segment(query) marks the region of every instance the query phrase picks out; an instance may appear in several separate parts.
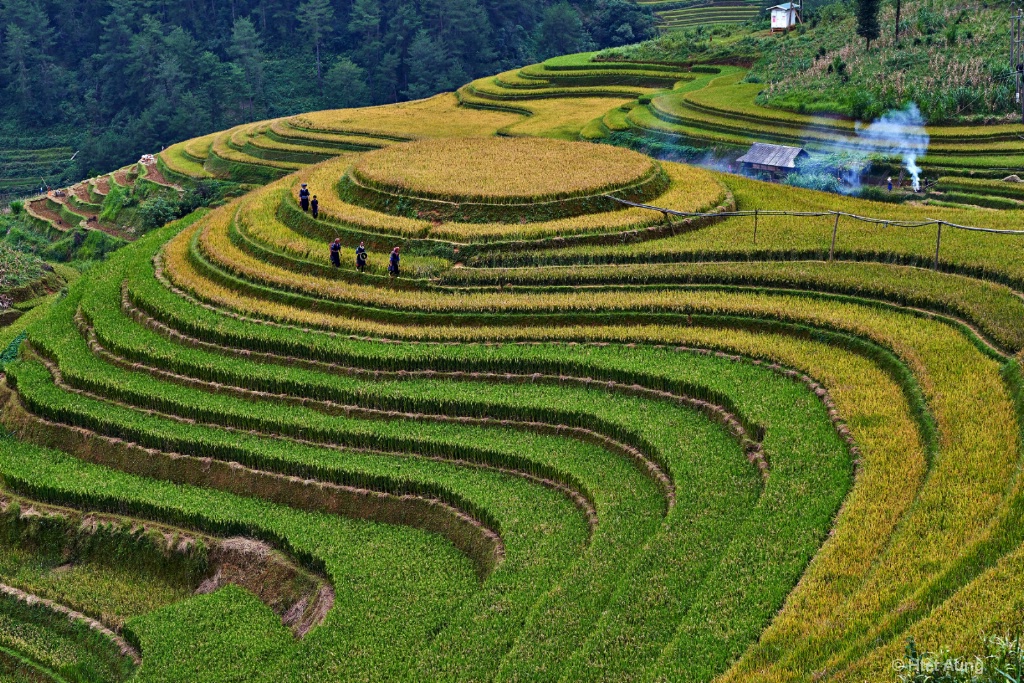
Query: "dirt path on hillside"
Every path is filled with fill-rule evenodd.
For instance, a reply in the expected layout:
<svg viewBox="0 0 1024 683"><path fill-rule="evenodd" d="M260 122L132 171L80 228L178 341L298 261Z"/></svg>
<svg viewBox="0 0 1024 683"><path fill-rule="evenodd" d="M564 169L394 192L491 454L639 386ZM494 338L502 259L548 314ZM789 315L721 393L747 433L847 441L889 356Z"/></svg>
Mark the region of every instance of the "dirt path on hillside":
<svg viewBox="0 0 1024 683"><path fill-rule="evenodd" d="M83 209L79 209L69 203L67 193L63 196L56 196L52 194L48 196L54 201L64 206L67 211L82 217L82 221L87 221L91 224L95 222L96 216L90 214ZM69 192L73 190L68 190L65 192ZM91 216L92 220L89 220Z"/></svg>
<svg viewBox="0 0 1024 683"><path fill-rule="evenodd" d="M92 199L88 193L85 183L80 183L80 184L73 186L69 189L69 192L82 202L88 203L92 203Z"/></svg>
<svg viewBox="0 0 1024 683"><path fill-rule="evenodd" d="M56 228L62 231L66 231L74 227L67 224L58 212L54 210L47 205L47 200L44 198L29 203L28 206L32 214L50 222Z"/></svg>
<svg viewBox="0 0 1024 683"><path fill-rule="evenodd" d="M119 169L112 174L116 183L124 187L129 187L134 186L134 180L130 179L126 169Z"/></svg>
<svg viewBox="0 0 1024 683"><path fill-rule="evenodd" d="M78 214L83 216L90 227L95 227L98 221L98 213L83 207L78 207L68 204L68 208ZM88 204L93 204L92 200L88 193L84 183L72 187L69 190L77 199Z"/></svg>
<svg viewBox="0 0 1024 683"><path fill-rule="evenodd" d="M161 173L156 163L151 164L143 164L145 171L145 178L154 183L176 189L180 189L178 186L168 181Z"/></svg>

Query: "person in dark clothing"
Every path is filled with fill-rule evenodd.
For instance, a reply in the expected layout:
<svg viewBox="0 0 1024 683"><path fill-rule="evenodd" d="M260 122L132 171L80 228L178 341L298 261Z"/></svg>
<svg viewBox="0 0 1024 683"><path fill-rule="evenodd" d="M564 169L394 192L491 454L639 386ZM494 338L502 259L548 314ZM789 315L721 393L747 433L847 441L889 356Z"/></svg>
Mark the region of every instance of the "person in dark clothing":
<svg viewBox="0 0 1024 683"><path fill-rule="evenodd" d="M333 267L340 268L341 264L340 256L341 250L341 241L339 237L334 242L330 244L330 260Z"/></svg>
<svg viewBox="0 0 1024 683"><path fill-rule="evenodd" d="M314 219L318 218L319 210L319 204L317 196L313 196L310 207L311 209L312 216Z"/></svg>
<svg viewBox="0 0 1024 683"><path fill-rule="evenodd" d="M300 205L303 211L309 211L310 193L307 184L303 183L299 193L299 197Z"/></svg>
<svg viewBox="0 0 1024 683"><path fill-rule="evenodd" d="M356 267L361 272L365 272L368 255L363 242L362 241L355 251L356 257Z"/></svg>
<svg viewBox="0 0 1024 683"><path fill-rule="evenodd" d="M395 247L390 255L388 270L389 274L393 277L399 277L400 265L400 257L399 253L400 249L399 247Z"/></svg>

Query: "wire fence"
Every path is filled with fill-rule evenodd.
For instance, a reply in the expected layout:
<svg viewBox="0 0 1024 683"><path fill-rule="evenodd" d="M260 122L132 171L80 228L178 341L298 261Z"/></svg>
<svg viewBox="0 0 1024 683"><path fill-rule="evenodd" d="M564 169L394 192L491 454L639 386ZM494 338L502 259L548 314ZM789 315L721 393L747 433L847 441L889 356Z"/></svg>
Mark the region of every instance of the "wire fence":
<svg viewBox="0 0 1024 683"><path fill-rule="evenodd" d="M1007 230L960 225L937 219L929 219L914 221L874 218L840 211L822 211L804 212L773 210L761 210L721 212L684 212L657 206L633 202L609 195L604 196L626 206L663 213L667 222L670 216L686 218L729 217L754 217L754 241L756 245L759 220L761 217L778 216L812 218L835 217L829 254L830 262L834 257L840 219L844 218L864 223L911 229L937 227L936 246L933 268L938 271L943 227L964 231L1006 235L1024 236L1024 230Z"/></svg>

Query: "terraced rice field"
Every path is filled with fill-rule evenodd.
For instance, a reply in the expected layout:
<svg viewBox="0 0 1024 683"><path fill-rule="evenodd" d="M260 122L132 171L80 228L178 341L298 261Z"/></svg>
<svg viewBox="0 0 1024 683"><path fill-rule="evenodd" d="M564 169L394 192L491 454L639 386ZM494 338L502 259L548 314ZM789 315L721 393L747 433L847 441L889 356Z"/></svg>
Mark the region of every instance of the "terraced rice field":
<svg viewBox="0 0 1024 683"><path fill-rule="evenodd" d="M651 7L655 12L662 30L673 30L719 23L741 23L757 19L761 15L762 3L750 0L638 0L639 4Z"/></svg>
<svg viewBox="0 0 1024 683"><path fill-rule="evenodd" d="M633 108L625 118L625 128L658 139L693 145L745 148L754 142L769 142L803 147L813 152L830 153L865 147L871 152L871 144L857 139L858 122L843 119L804 115L759 106L753 102L763 86L744 82L745 69L724 66L720 75L702 78L699 82L653 98L649 105ZM986 126L940 126L926 128L930 138L927 154L919 160L924 172L934 179L939 175L972 176L1000 179L1024 167L1024 146L1020 140L1024 127L1016 124Z"/></svg>
<svg viewBox="0 0 1024 683"><path fill-rule="evenodd" d="M459 101L467 106L519 114L527 117L498 128L502 135L538 135L602 140L626 135L634 145L662 145L691 153L694 148L734 157L744 153L755 141L803 147L815 155L856 152L875 154L880 169L897 176L904 162L884 144L874 143L858 135L859 122L837 117L804 115L762 107L754 101L764 85L745 82L747 70L733 66L661 64L601 61L594 52L551 59L541 64L475 81L458 90ZM942 177L944 182L932 187L934 199L946 203L975 204L1001 209L1016 208L1017 195L1008 184L999 183L1004 177L1024 173L1024 126L1018 124L926 127L930 140L926 155L917 160L929 182ZM960 180L975 184L966 190Z"/></svg>
<svg viewBox="0 0 1024 683"><path fill-rule="evenodd" d="M39 148L29 140L16 140L5 143L0 142L0 197L10 196L17 197L37 191L45 184L55 185L68 174L75 149L65 146L58 146ZM7 148L6 144L13 144L17 146Z"/></svg>
<svg viewBox="0 0 1024 683"><path fill-rule="evenodd" d="M53 602L39 614L0 600L0 619L24 624L24 636L0 641L0 665L32 667L44 681L89 666L99 680L177 681L478 680L888 681L910 635L923 647L968 656L980 651L979 635L1020 629L1024 394L1024 234L955 231L948 223L1014 231L1021 213L893 206L780 187L576 141L588 124L574 110L599 100L606 113L634 100L606 88L657 92L659 74L675 85L719 76L654 65L609 67L575 56L543 65L568 80L522 83L506 74L448 95L392 107L315 113L248 126L173 146L159 160L166 179L222 175L266 184L230 204L197 214L141 238L86 274L53 306L0 336L3 357L0 525L0 583ZM754 209L851 212L882 219L875 225L825 217L718 215ZM936 225L909 230L886 222L946 220L936 264ZM625 206L608 196L635 197L692 218ZM297 203L301 182L319 196L317 218ZM83 634L63 606L110 629ZM366 272L356 270L353 249L362 241L371 252ZM329 264L327 242L342 238L341 267ZM401 247L401 277L385 270L393 247ZM488 95L492 88L530 93L509 101Z"/></svg>
<svg viewBox="0 0 1024 683"><path fill-rule="evenodd" d="M89 179L60 190L49 190L44 194L26 199L24 203L30 222L30 228L50 240L59 240L79 231L100 231L121 239L133 240L138 232L120 212L120 203L113 219L103 209L112 185L126 192L140 182L143 197L161 194L165 198L179 195L185 190L173 180L190 182L209 177L198 165L191 169L192 176L175 175L162 160L150 162L134 164L105 175ZM168 159L179 150L176 146L168 151Z"/></svg>

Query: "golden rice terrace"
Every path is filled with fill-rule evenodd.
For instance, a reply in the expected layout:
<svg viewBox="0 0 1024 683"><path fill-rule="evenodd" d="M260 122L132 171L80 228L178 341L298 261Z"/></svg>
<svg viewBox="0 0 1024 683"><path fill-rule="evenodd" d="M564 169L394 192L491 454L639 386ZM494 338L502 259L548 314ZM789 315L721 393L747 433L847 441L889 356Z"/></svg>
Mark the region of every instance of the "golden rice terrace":
<svg viewBox="0 0 1024 683"><path fill-rule="evenodd" d="M612 191L638 183L657 174L657 164L644 155L613 147L586 148L572 143L554 140L527 138L480 138L431 140L393 146L365 155L353 165L352 175L364 184L385 190L455 202L533 203Z"/></svg>
<svg viewBox="0 0 1024 683"><path fill-rule="evenodd" d="M1024 446L1024 212L874 202L769 184L591 142L607 124L627 126L664 93L721 77L678 65L593 62L577 55L474 83L454 94L389 107L323 112L253 124L169 147L157 162L163 177L178 184L216 176L260 185L237 200L195 214L139 239L1 331L0 450L0 678L15 670L22 680L220 681L893 681L912 637L918 649L975 661L987 637L1024 628ZM301 208L302 183L319 199L319 215ZM355 249L362 242L369 254L365 272L356 269ZM340 267L331 264L328 243L341 239ZM387 271L394 247L401 255L399 277Z"/></svg>

